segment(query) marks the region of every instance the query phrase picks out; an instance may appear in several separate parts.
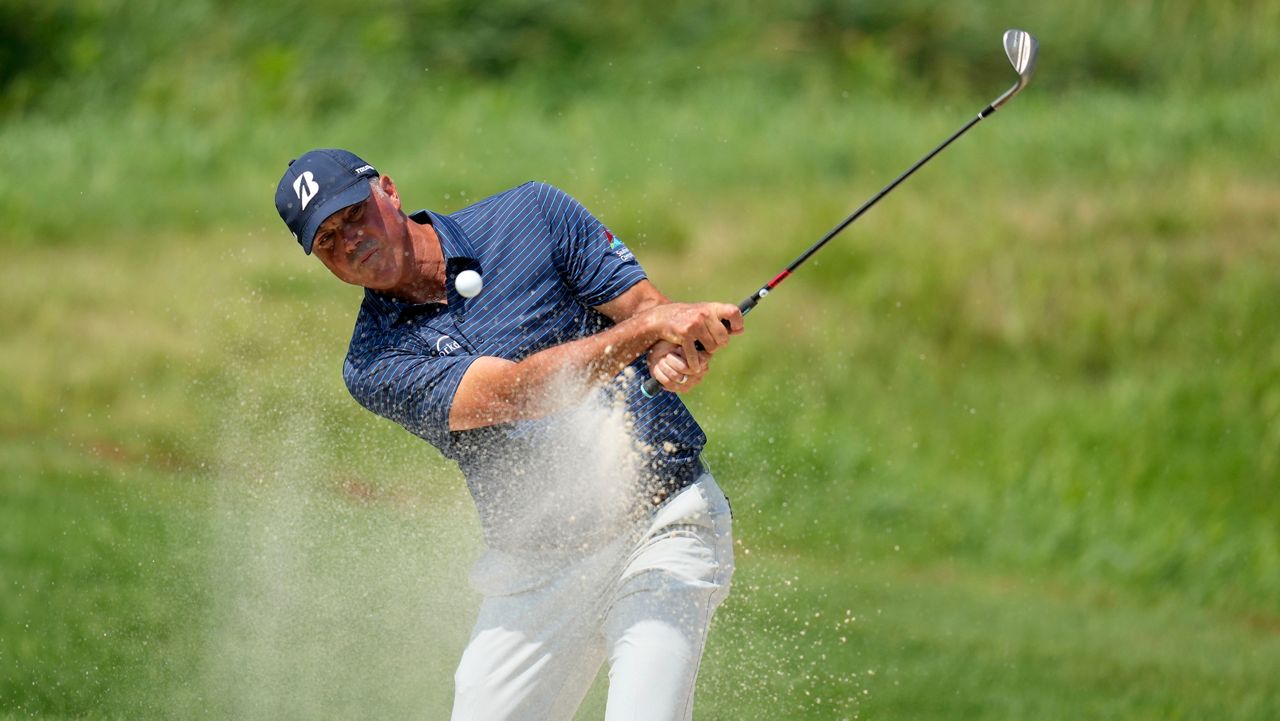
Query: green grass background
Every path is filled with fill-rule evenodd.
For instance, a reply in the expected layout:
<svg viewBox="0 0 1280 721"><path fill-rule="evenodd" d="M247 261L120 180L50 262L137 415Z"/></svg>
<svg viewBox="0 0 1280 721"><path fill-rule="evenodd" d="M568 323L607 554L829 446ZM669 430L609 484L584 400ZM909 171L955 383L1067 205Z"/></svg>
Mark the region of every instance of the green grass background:
<svg viewBox="0 0 1280 721"><path fill-rule="evenodd" d="M396 179L408 205L448 211L532 177L575 194L630 244L660 287L676 298L738 300L1013 82L997 43L1005 26L1026 26L1042 41L1041 71L1030 89L894 193L761 306L689 403L713 440L707 454L737 513L739 576L714 631L700 680L698 719L1273 719L1280 716L1280 244L1280 137L1268 120L1280 102L1280 2L1071 3L1055 9L1010 2L573 4L534 1L384 3L110 2L0 3L0 212L5 260L0 325L0 718L443 718L476 600L464 585L479 533L458 473L421 442L355 407L338 375L359 295L296 250L268 200L286 160L313 146L350 146ZM580 717L600 717L604 697L597 687Z"/></svg>

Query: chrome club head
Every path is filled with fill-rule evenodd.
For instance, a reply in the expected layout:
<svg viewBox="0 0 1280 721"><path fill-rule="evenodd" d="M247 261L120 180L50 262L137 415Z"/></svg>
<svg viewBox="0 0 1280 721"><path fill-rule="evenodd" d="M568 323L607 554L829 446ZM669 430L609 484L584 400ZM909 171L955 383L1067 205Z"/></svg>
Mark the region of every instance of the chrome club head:
<svg viewBox="0 0 1280 721"><path fill-rule="evenodd" d="M993 108L998 108L1022 90L1029 82L1035 70L1038 53L1038 44L1035 38L1025 31L1014 29L1006 30L1003 38L1005 50L1010 62L1018 73L1019 77L1017 83L991 104Z"/></svg>

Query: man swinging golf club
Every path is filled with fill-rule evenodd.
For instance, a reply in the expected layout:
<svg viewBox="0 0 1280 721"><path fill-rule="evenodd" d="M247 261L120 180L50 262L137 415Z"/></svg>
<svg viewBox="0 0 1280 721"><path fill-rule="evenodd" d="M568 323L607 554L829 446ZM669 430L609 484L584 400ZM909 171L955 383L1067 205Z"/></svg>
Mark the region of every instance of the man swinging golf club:
<svg viewBox="0 0 1280 721"><path fill-rule="evenodd" d="M571 719L605 660L609 663L608 721L691 720L694 684L711 616L727 594L734 564L728 502L700 458L707 439L678 396L703 380L711 356L743 329L741 311L729 303L673 304L650 283L629 249L577 201L552 186L530 182L446 215L424 210L406 216L394 181L349 151L320 148L291 162L276 190L276 209L305 252L316 256L339 279L366 289L343 369L346 385L358 403L428 441L460 466L477 507L487 546L470 579L485 599L455 675L454 721ZM604 469L634 482L617 519L584 494L562 493L594 470L593 447L567 442L554 421L570 407L601 396L622 404L638 471ZM669 392L647 397L640 388L649 377ZM540 463L551 450L568 462Z"/></svg>

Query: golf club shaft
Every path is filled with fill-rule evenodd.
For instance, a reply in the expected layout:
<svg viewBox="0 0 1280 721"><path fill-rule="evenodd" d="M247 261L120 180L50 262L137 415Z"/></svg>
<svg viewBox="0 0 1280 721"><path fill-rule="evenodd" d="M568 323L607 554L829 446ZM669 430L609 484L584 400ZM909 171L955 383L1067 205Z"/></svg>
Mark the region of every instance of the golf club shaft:
<svg viewBox="0 0 1280 721"><path fill-rule="evenodd" d="M995 112L997 106L993 103L986 107L957 131L865 202L762 287L737 305L745 317L757 304L786 279L800 266L819 250L920 168L980 121ZM661 390L661 385L655 378L649 378L643 383L642 390L646 396L652 396Z"/></svg>
<svg viewBox="0 0 1280 721"><path fill-rule="evenodd" d="M956 132L883 188L874 196L865 202L798 257L782 271L739 305L745 315L761 300L786 279L802 264L889 193L949 145L983 119L995 111L994 107L989 105Z"/></svg>

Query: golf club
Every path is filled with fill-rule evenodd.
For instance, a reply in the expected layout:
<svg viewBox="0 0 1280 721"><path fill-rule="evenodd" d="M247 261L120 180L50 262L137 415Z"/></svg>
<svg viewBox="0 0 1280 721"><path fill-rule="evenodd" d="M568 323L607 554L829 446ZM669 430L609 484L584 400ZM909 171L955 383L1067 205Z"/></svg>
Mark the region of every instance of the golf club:
<svg viewBox="0 0 1280 721"><path fill-rule="evenodd" d="M767 283L738 305L744 317L764 298L816 252L911 175L958 138L979 122L992 114L1016 95L1028 84L1035 70L1038 51L1038 44L1034 37L1022 30L1010 29L1004 33L1003 40L1005 51L1010 62L1018 74L1017 82L1008 90L984 108L970 121L887 185L874 196L860 206ZM651 397L661 390L660 382L650 377L641 387L645 395Z"/></svg>

